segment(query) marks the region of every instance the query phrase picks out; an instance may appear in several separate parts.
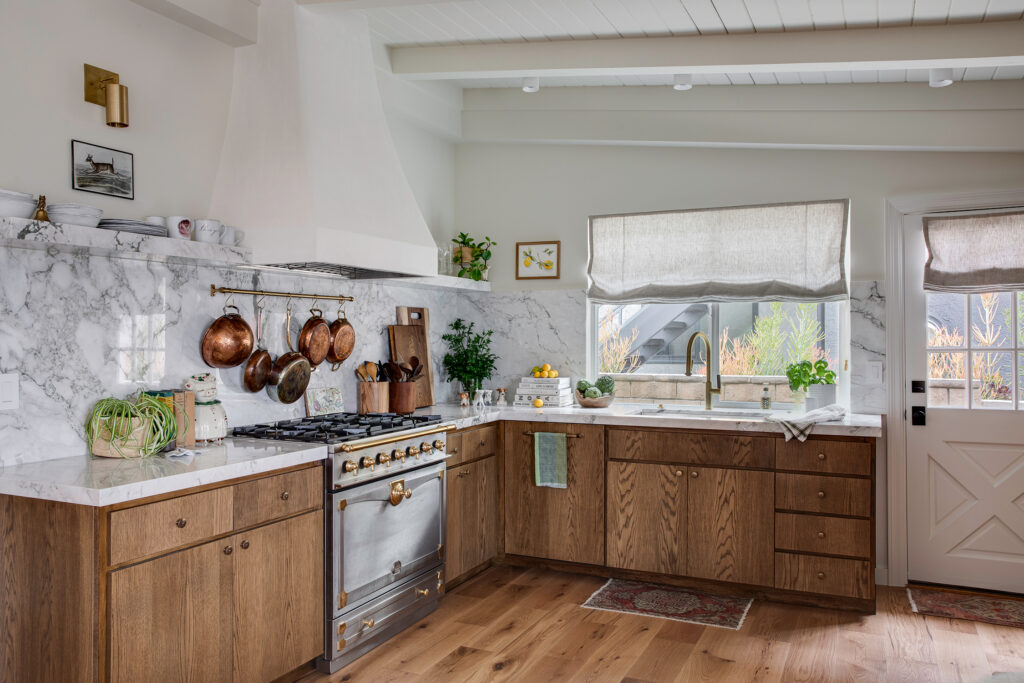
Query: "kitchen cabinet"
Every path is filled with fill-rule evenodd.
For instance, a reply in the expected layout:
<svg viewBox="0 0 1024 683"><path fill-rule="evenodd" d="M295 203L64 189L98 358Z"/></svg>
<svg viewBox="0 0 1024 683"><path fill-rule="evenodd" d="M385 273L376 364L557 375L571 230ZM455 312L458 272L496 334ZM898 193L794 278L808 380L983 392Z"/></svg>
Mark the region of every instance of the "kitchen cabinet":
<svg viewBox="0 0 1024 683"><path fill-rule="evenodd" d="M603 426L539 422L504 422L504 444L505 453L504 482L505 553L510 554L588 564L603 565L605 560L605 509L604 430ZM534 432L538 432L560 432L572 435L567 440L567 489L536 487L534 479Z"/></svg>
<svg viewBox="0 0 1024 683"><path fill-rule="evenodd" d="M719 468L689 467L688 472L687 513L687 576L748 584L769 586L774 584L774 513L773 476L771 472Z"/></svg>
<svg viewBox="0 0 1024 683"><path fill-rule="evenodd" d="M445 573L448 584L458 580L486 564L497 555L499 514L498 459L494 454L473 462L449 468L447 472L447 499Z"/></svg>
<svg viewBox="0 0 1024 683"><path fill-rule="evenodd" d="M644 463L609 461L607 467L607 564L612 567L678 575L686 575L687 541L687 481L684 467Z"/></svg>

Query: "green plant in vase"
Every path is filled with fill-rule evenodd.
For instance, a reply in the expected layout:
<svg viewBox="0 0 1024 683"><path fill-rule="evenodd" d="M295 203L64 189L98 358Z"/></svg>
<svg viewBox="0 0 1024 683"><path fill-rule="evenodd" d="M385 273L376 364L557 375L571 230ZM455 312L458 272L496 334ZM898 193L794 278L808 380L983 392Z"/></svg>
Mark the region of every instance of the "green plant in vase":
<svg viewBox="0 0 1024 683"><path fill-rule="evenodd" d="M448 345L448 350L442 361L447 377L446 382L459 381L466 392L472 397L482 386L483 381L492 377L498 356L491 352L493 329L482 332L474 332L474 322L467 323L461 319L457 319L450 324L450 331L441 337Z"/></svg>
<svg viewBox="0 0 1024 683"><path fill-rule="evenodd" d="M804 360L789 365L786 369L786 373L791 390L796 391L801 390L805 391L813 385L835 384L836 373L828 368L828 363L824 360L819 360L815 362Z"/></svg>
<svg viewBox="0 0 1024 683"><path fill-rule="evenodd" d="M156 397L140 392L130 399L103 398L95 404L85 423L85 433L90 452L106 457L149 457L161 451L175 438L177 426L173 410Z"/></svg>
<svg viewBox="0 0 1024 683"><path fill-rule="evenodd" d="M458 276L479 281L485 278L488 267L488 263L492 255L491 247L496 246L496 243L486 236L480 241L476 241L464 232L462 232L452 240L455 246L452 257L453 262L460 264L460 270Z"/></svg>

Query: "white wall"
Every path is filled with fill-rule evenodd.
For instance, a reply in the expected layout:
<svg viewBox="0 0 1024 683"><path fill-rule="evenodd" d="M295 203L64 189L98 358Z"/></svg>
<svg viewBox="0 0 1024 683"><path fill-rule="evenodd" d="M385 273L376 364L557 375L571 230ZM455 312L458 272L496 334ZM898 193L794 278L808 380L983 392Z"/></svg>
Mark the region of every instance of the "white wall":
<svg viewBox="0 0 1024 683"><path fill-rule="evenodd" d="M222 143L231 89L233 51L231 47L126 0L2 0L0 7L0 80L3 84L0 144L5 159L0 166L0 188L45 194L50 202L74 201L100 207L108 217L139 217L153 214L206 216ZM77 139L134 153L136 181L134 202L70 189L70 139ZM103 108L83 100L83 62L116 72L129 90L131 126L125 130L106 127Z"/></svg>
<svg viewBox="0 0 1024 683"><path fill-rule="evenodd" d="M965 153L773 150L510 144L466 144L458 146L456 158L456 227L476 235L489 234L499 243L490 276L495 289L584 288L587 251L587 219L588 215L843 197L852 198L851 270L853 280L884 280L884 198L893 195L984 188L1017 187L1024 185L1024 153ZM562 240L562 279L533 282L514 280L514 251L515 241Z"/></svg>
<svg viewBox="0 0 1024 683"><path fill-rule="evenodd" d="M450 141L402 117L388 113L386 119L402 170L423 216L436 243L440 245L447 243L455 233L455 145Z"/></svg>

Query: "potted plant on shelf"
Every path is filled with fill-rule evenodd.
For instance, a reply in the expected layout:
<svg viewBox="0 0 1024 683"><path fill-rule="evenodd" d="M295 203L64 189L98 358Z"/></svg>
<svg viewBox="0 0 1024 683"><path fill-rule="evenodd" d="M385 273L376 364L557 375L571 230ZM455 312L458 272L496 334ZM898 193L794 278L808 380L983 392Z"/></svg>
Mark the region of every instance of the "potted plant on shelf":
<svg viewBox="0 0 1024 683"><path fill-rule="evenodd" d="M455 245L452 258L453 262L461 265L458 276L478 281L487 279L488 263L492 255L491 248L497 244L486 236L481 241L476 241L463 231L452 240Z"/></svg>
<svg viewBox="0 0 1024 683"><path fill-rule="evenodd" d="M786 369L786 373L790 387L798 398L805 397L805 410L811 410L835 403L836 397L836 389L835 385L836 373L829 369L827 360L818 360L812 363L808 359L788 365Z"/></svg>
<svg viewBox="0 0 1024 683"><path fill-rule="evenodd" d="M129 458L148 457L160 452L175 438L177 425L172 408L156 397L141 392L130 399L103 398L95 404L85 423L85 433L90 450L95 456Z"/></svg>
<svg viewBox="0 0 1024 683"><path fill-rule="evenodd" d="M451 323L449 332L443 335L442 339L448 344L448 350L442 361L447 377L447 383L457 379L471 399L481 387L484 380L492 377L497 356L491 352L493 329L482 332L474 332L474 322L467 323L460 318Z"/></svg>

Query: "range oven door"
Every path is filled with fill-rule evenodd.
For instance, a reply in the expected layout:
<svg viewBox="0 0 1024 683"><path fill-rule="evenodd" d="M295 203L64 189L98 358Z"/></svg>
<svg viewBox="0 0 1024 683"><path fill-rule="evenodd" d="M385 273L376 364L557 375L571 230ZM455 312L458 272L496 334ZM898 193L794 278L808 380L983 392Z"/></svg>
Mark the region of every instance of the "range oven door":
<svg viewBox="0 0 1024 683"><path fill-rule="evenodd" d="M375 597L395 584L442 565L444 556L445 500L445 464L441 462L417 470L397 473L395 477L381 479L334 493L331 497L333 516L330 538L331 554L328 569L332 593L329 597L336 617Z"/></svg>

